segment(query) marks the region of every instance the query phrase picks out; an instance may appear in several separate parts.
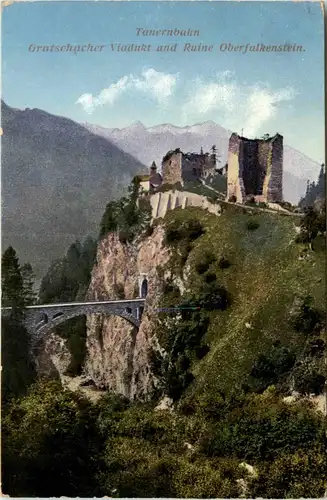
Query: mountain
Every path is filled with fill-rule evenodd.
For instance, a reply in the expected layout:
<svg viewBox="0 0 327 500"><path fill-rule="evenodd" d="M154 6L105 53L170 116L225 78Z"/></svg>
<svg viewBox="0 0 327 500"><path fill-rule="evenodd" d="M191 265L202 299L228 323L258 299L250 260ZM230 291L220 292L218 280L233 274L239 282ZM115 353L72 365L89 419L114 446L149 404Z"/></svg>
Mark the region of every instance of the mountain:
<svg viewBox="0 0 327 500"><path fill-rule="evenodd" d="M2 115L2 244L4 248L11 245L16 249L22 261L30 261L39 277L44 274L51 261L62 256L66 249L75 239L97 234L100 219L108 201L121 195L135 173L144 170L142 163L116 145L109 139L93 133L74 121L36 109L21 110L13 108L2 102L1 109Z"/></svg>
<svg viewBox="0 0 327 500"><path fill-rule="evenodd" d="M150 165L154 159L159 167L162 158L167 151L178 147L183 151L200 151L201 146L206 152L214 145L216 145L221 165L226 164L228 152L228 140L232 132L211 121L184 127L180 127L169 124L163 124L147 128L140 122L121 129L112 129L86 123L83 124L86 128L94 133L111 140L125 151L136 157L144 164ZM300 152L285 144L284 149L284 199L296 204L305 193L307 180L316 181L320 170L320 165Z"/></svg>

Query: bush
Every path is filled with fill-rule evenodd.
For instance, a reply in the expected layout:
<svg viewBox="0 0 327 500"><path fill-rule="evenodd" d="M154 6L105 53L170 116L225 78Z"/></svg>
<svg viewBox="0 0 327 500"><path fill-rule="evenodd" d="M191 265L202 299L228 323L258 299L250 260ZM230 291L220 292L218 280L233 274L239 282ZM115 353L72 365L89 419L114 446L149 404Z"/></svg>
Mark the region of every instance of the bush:
<svg viewBox="0 0 327 500"><path fill-rule="evenodd" d="M220 310L224 310L230 305L231 301L230 295L226 289L222 286L215 282L208 283L204 282L201 287L199 294L198 301L199 305L205 309L209 310L213 310L217 309Z"/></svg>
<svg viewBox="0 0 327 500"><path fill-rule="evenodd" d="M125 299L125 295L124 286L121 284L115 283L113 286L113 290L114 294L117 298L119 300L123 300Z"/></svg>
<svg viewBox="0 0 327 500"><path fill-rule="evenodd" d="M184 235L182 229L175 224L174 224L172 225L171 225L166 228L165 237L165 244L167 245L171 245L176 243L180 241L184 238Z"/></svg>
<svg viewBox="0 0 327 500"><path fill-rule="evenodd" d="M173 482L175 489L177 498L236 498L240 495L236 479L242 475L236 463L235 462L233 467L230 466L224 470L220 465L222 461L214 460L208 460L199 458L192 462L184 459L179 461L179 466L173 477Z"/></svg>
<svg viewBox="0 0 327 500"><path fill-rule="evenodd" d="M206 273L204 277L205 282L209 284L215 282L217 278L215 273Z"/></svg>
<svg viewBox="0 0 327 500"><path fill-rule="evenodd" d="M210 347L207 345L202 345L204 346L200 346L195 349L195 352L197 359L201 360L202 359L207 355L210 350Z"/></svg>
<svg viewBox="0 0 327 500"><path fill-rule="evenodd" d="M292 308L290 312L291 320L292 325L295 330L305 334L309 334L312 333L320 328L323 320L323 314L314 307L312 305L313 300L311 296L307 296L303 298L299 297L295 298Z"/></svg>
<svg viewBox="0 0 327 500"><path fill-rule="evenodd" d="M218 262L218 264L221 269L225 269L229 267L230 267L231 264L229 260L223 257L221 257Z"/></svg>
<svg viewBox="0 0 327 500"><path fill-rule="evenodd" d="M195 240L201 236L205 232L203 227L200 221L196 220L190 220L189 222L188 220L184 227L185 232L185 236L188 240L192 241Z"/></svg>
<svg viewBox="0 0 327 500"><path fill-rule="evenodd" d="M191 250L190 243L195 240L201 236L205 232L203 227L200 221L196 220L189 220L181 224L179 221L174 221L169 223L166 227L165 234L165 244L168 246L176 244L183 241L189 249L187 253Z"/></svg>
<svg viewBox="0 0 327 500"><path fill-rule="evenodd" d="M325 479L327 475L327 464L325 451L319 448L311 450L304 450L300 449L291 454L284 454L280 456L272 463L266 463L260 468L258 477L251 482L251 486L249 494L252 498L323 498L325 492L326 484Z"/></svg>
<svg viewBox="0 0 327 500"><path fill-rule="evenodd" d="M149 227L145 230L144 235L146 237L151 237L154 231L154 230L153 226L147 226Z"/></svg>
<svg viewBox="0 0 327 500"><path fill-rule="evenodd" d="M252 368L250 376L256 380L258 389L263 390L272 385L276 385L280 380L281 376L289 372L294 365L296 358L294 353L289 348L278 343L277 342L267 354L261 354L255 362Z"/></svg>
<svg viewBox="0 0 327 500"><path fill-rule="evenodd" d="M13 497L81 497L102 496L95 476L101 467L102 440L96 426L96 411L92 404L81 397L62 388L60 382L45 382L39 382L32 388L27 396L13 402L2 421L2 443L3 491Z"/></svg>
<svg viewBox="0 0 327 500"><path fill-rule="evenodd" d="M320 373L318 367L312 361L308 360L304 360L301 364L294 369L293 374L294 386L294 390L301 394L306 395L313 394L318 395L322 393L324 389L326 377Z"/></svg>
<svg viewBox="0 0 327 500"><path fill-rule="evenodd" d="M233 456L245 460L251 460L257 463L263 460L272 461L278 457L282 452L295 453L297 449L301 447L310 450L316 443L325 441L325 424L318 413L305 404L289 404L278 399L275 395L265 394L261 395L251 395L246 398L242 406L229 411L227 415L222 421L214 422L208 429L206 434L201 441L201 451L210 457L225 456Z"/></svg>
<svg viewBox="0 0 327 500"><path fill-rule="evenodd" d="M260 226L259 222L251 220L247 222L246 226L248 230L252 231L258 229Z"/></svg>
<svg viewBox="0 0 327 500"><path fill-rule="evenodd" d="M196 271L200 274L202 274L207 271L212 263L216 260L215 256L211 253L207 252L202 255L201 256L195 265L195 267Z"/></svg>
<svg viewBox="0 0 327 500"><path fill-rule="evenodd" d="M325 349L325 342L320 338L316 338L318 339L311 340L306 347L306 353L307 355L315 357L320 358L324 355Z"/></svg>

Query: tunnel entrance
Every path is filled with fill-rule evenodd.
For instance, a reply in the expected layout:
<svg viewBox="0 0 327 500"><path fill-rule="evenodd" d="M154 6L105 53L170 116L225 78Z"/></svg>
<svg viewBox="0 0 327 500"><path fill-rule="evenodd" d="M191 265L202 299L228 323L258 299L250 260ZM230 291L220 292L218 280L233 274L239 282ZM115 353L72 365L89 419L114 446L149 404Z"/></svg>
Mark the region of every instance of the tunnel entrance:
<svg viewBox="0 0 327 500"><path fill-rule="evenodd" d="M144 278L141 285L140 297L143 298L145 298L147 296L148 290L148 282L146 278Z"/></svg>

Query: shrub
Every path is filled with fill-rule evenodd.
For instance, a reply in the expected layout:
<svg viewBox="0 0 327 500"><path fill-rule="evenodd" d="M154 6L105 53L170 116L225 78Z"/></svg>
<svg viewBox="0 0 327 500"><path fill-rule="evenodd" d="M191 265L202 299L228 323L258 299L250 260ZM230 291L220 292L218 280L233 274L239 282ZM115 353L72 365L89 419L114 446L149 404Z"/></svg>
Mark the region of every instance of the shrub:
<svg viewBox="0 0 327 500"><path fill-rule="evenodd" d="M312 340L307 344L306 349L306 353L307 355L315 357L320 358L324 355L325 349L325 343L321 338L317 338L317 339Z"/></svg>
<svg viewBox="0 0 327 500"><path fill-rule="evenodd" d="M317 443L325 441L325 424L320 415L306 404L289 404L282 401L273 394L252 395L246 397L242 406L229 411L226 417L221 421L213 422L201 440L200 450L209 457L224 456L234 456L244 460L251 460L257 463L263 460L274 460L283 452L294 453L299 447L310 449Z"/></svg>
<svg viewBox="0 0 327 500"><path fill-rule="evenodd" d="M174 244L182 240L184 236L183 232L181 227L177 226L176 221L175 223L170 225L166 227L165 236L165 244L168 245Z"/></svg>
<svg viewBox="0 0 327 500"><path fill-rule="evenodd" d="M116 296L118 300L123 300L125 299L125 295L124 286L121 284L115 283L113 286L113 291Z"/></svg>
<svg viewBox="0 0 327 500"><path fill-rule="evenodd" d="M301 332L305 334L309 334L320 328L323 317L322 313L312 306L312 302L313 300L311 296L307 296L303 298L299 297L295 298L292 308L290 312L291 320L292 325L295 330Z"/></svg>
<svg viewBox="0 0 327 500"><path fill-rule="evenodd" d="M210 347L207 345L203 345L198 347L195 349L195 352L197 359L201 360L202 359L207 355L210 350Z"/></svg>
<svg viewBox="0 0 327 500"><path fill-rule="evenodd" d="M294 385L294 389L301 394L307 395L312 394L318 395L322 393L324 389L325 385L325 376L320 373L318 368L315 363L309 360L304 360L301 364L294 369L293 374Z"/></svg>
<svg viewBox="0 0 327 500"><path fill-rule="evenodd" d="M154 230L153 226L151 226L149 225L145 231L144 234L145 237L151 237L154 231Z"/></svg>
<svg viewBox="0 0 327 500"><path fill-rule="evenodd" d="M186 238L191 241L195 240L201 236L205 232L203 227L200 221L196 220L190 220L184 225L185 235Z"/></svg>
<svg viewBox="0 0 327 500"><path fill-rule="evenodd" d="M251 486L249 494L252 498L323 498L326 486L325 481L327 474L327 465L326 456L324 450L318 447L317 449L307 450L300 449L291 454L287 453L280 456L272 463L265 463L260 467L258 477L251 481Z"/></svg>
<svg viewBox="0 0 327 500"><path fill-rule="evenodd" d="M3 491L13 497L62 497L76 497L103 496L96 479L100 467L100 458L102 451L102 441L96 425L96 411L93 405L80 396L62 388L59 382L46 382L41 381L34 386L26 397L13 402L2 421L2 441Z"/></svg>
<svg viewBox="0 0 327 500"><path fill-rule="evenodd" d="M211 283L215 282L217 278L215 273L206 273L204 277L205 282L209 284L210 283Z"/></svg>
<svg viewBox="0 0 327 500"><path fill-rule="evenodd" d="M248 230L252 231L258 229L260 226L259 222L252 220L251 220L247 222L246 226Z"/></svg>
<svg viewBox="0 0 327 500"><path fill-rule="evenodd" d="M237 498L239 494L236 478L240 477L240 470L235 462L233 467L230 466L224 470L219 466L222 461L214 460L207 460L202 458L198 458L191 462L185 459L179 460L179 466L173 477L173 482L176 492L177 498Z"/></svg>
<svg viewBox="0 0 327 500"><path fill-rule="evenodd" d="M216 260L215 256L211 253L210 252L206 252L200 257L195 266L196 271L200 274L202 274L207 271L212 263Z"/></svg>
<svg viewBox="0 0 327 500"><path fill-rule="evenodd" d="M267 354L261 354L255 362L252 368L250 376L257 380L258 389L264 390L269 386L274 385L279 381L281 376L290 371L294 365L296 357L294 353L289 348L278 343L276 343Z"/></svg>
<svg viewBox="0 0 327 500"><path fill-rule="evenodd" d="M203 309L213 310L217 309L220 310L224 310L230 305L231 299L229 294L227 290L222 286L215 282L208 283L204 282L202 285L199 293L198 302Z"/></svg>
<svg viewBox="0 0 327 500"><path fill-rule="evenodd" d="M223 257L221 257L218 262L218 264L221 269L225 269L229 267L230 267L231 264L229 260Z"/></svg>

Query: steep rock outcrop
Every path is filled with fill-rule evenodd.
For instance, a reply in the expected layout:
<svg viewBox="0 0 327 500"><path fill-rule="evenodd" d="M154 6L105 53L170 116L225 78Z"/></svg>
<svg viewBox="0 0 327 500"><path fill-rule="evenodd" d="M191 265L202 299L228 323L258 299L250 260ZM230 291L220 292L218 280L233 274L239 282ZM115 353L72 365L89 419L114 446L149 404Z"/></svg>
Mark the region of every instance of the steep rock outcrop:
<svg viewBox="0 0 327 500"><path fill-rule="evenodd" d="M105 300L123 298L130 299L139 297L140 282L146 277L148 284L148 291L140 327L138 330L123 319L115 316L94 315L87 317L87 353L84 369L85 375L91 377L99 388L106 388L132 399L137 398L144 399L154 385L148 362L148 349L152 341L153 327L153 318L156 313L160 280L156 267L165 264L169 257L169 251L163 245L164 229L158 225L150 237L141 239L133 244L122 244L116 233L111 233L101 241L98 247L96 264L93 270L87 300Z"/></svg>
<svg viewBox="0 0 327 500"><path fill-rule="evenodd" d="M62 377L69 365L71 360L71 355L66 345L66 341L54 333L52 332L41 341L35 353L35 363L37 372L40 377L62 379Z"/></svg>

